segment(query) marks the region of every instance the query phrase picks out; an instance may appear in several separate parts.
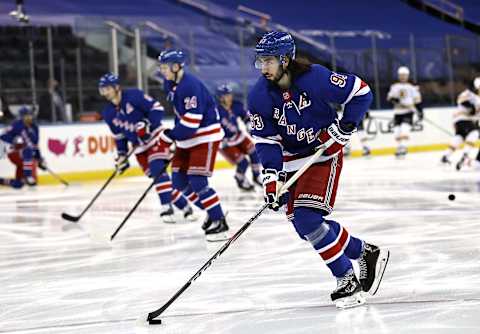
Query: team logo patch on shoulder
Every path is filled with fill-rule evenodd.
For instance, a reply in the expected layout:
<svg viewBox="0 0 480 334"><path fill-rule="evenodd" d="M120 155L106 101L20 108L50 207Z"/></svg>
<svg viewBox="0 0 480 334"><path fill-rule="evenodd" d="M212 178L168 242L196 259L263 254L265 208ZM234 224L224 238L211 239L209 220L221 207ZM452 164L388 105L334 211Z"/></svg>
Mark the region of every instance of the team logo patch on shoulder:
<svg viewBox="0 0 480 334"><path fill-rule="evenodd" d="M332 73L330 77L330 81L332 84L341 88L343 88L346 86L347 80L347 76L333 72Z"/></svg>

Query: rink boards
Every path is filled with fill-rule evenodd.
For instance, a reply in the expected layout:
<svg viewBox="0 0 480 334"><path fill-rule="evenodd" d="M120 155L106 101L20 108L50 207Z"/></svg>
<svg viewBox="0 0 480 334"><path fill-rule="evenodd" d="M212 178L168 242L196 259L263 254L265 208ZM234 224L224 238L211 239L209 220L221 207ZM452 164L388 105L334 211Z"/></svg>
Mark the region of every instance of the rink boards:
<svg viewBox="0 0 480 334"><path fill-rule="evenodd" d="M80 181L104 179L112 172L115 149L115 143L106 124L102 122L90 124L50 125L40 126L40 148L50 168L71 181ZM433 151L445 149L450 139L450 135L453 131L451 123L454 107L446 108L431 108L425 109L425 121L414 125L409 146L409 152ZM393 154L395 147L392 124L393 111L389 110L371 111L371 118L364 121L365 130L369 139L368 144L372 149L373 155ZM0 161L0 177L12 177L14 173L13 165L3 157ZM142 173L134 158L129 160L132 166L125 176L141 175ZM359 156L361 146L358 138L355 134L352 139L352 156ZM227 168L231 165L219 154L217 158L216 168ZM53 178L40 171L39 182L43 184L54 182Z"/></svg>

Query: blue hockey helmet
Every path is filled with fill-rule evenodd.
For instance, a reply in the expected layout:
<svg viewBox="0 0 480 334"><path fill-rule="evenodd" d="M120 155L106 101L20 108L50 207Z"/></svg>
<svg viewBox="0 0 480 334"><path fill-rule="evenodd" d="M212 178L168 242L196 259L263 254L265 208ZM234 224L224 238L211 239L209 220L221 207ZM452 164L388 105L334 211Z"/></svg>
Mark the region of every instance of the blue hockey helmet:
<svg viewBox="0 0 480 334"><path fill-rule="evenodd" d="M34 116L34 110L24 105L18 110L18 114L20 118L24 118L23 117L28 115L30 116Z"/></svg>
<svg viewBox="0 0 480 334"><path fill-rule="evenodd" d="M110 86L114 86L119 85L119 80L118 76L110 72L105 74L99 79L98 87L99 85L99 88Z"/></svg>
<svg viewBox="0 0 480 334"><path fill-rule="evenodd" d="M220 84L216 89L216 94L219 98L220 97L224 95L231 94L233 93L233 90L230 84L224 83L225 84Z"/></svg>
<svg viewBox="0 0 480 334"><path fill-rule="evenodd" d="M272 31L263 35L260 41L256 45L255 50L257 59L259 57L274 56L279 57L280 61L284 61L285 57L288 56L292 59L295 59L295 54L296 50L295 43L292 36L288 32Z"/></svg>
<svg viewBox="0 0 480 334"><path fill-rule="evenodd" d="M174 49L167 49L169 50L162 51L158 57L158 60L160 64L173 64L175 63L181 65L179 66L184 66L186 61L186 54L182 50Z"/></svg>

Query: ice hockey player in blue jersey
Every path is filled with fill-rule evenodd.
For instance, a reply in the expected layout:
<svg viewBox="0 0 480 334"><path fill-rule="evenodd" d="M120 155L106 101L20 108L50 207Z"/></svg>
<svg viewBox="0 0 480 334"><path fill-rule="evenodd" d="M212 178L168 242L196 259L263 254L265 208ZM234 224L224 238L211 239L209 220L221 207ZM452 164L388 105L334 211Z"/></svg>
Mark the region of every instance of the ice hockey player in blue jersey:
<svg viewBox="0 0 480 334"><path fill-rule="evenodd" d="M218 101L217 107L219 114L222 127L225 133L225 136L221 145L220 152L228 161L236 166L236 172L234 177L239 188L246 191L254 191L254 186L249 181L245 175L248 167L251 166L253 180L256 184L261 185L260 174L260 165L258 157L256 153L254 144L249 135L240 126L239 122L248 123L248 118L246 110L241 102L234 100L232 88L227 84L222 84L217 87L216 93Z"/></svg>
<svg viewBox="0 0 480 334"><path fill-rule="evenodd" d="M381 281L390 253L353 236L338 222L326 218L333 210L343 159L342 149L369 108L372 96L368 85L355 75L335 73L320 65L311 65L295 60L295 45L292 37L289 33L273 31L265 34L256 46L256 66L263 73L249 93L249 111L251 115L251 133L256 143L257 152L263 167L264 198L271 209L278 210L282 205L287 204L287 217L293 224L300 237L308 241L319 254L337 280L337 287L330 296L336 306L342 308L362 305L365 301L361 290L375 295ZM279 194L278 190L293 172L301 168L318 147L325 143L329 145L317 162L307 169L287 194ZM339 120L330 103L338 103L344 105L343 117ZM359 280L355 275L351 260L358 261L360 268Z"/></svg>
<svg viewBox="0 0 480 334"><path fill-rule="evenodd" d="M202 226L206 236L207 241L218 241L227 239L228 226L218 197L215 190L209 186L208 179L212 174L219 145L224 135L219 119L214 100L202 82L191 74L185 71L185 65L186 55L180 50L165 50L159 56L159 69L164 79L164 85L167 98L173 105L176 116L174 129L164 130L159 138L167 145L175 143L176 147L172 163L172 180L175 187L182 190L185 195L199 207L207 211L207 218Z"/></svg>
<svg viewBox="0 0 480 334"><path fill-rule="evenodd" d="M0 147L4 146L1 150L6 152L9 159L16 167L16 175L14 179L0 178L0 185L10 186L14 188L22 188L25 183L30 186L36 186L37 182L37 176L36 169L37 165L41 170L46 170L46 163L41 154L39 147L39 130L38 126L35 122L35 116L33 110L25 106L18 110L19 118L13 122L10 126L6 128L0 136Z"/></svg>
<svg viewBox="0 0 480 334"><path fill-rule="evenodd" d="M110 72L100 78L99 85L99 92L109 103L105 106L102 115L109 127L115 139L117 150L116 167L121 175L129 166L127 155L129 142L134 147L137 160L146 175L156 180L155 188L160 200L162 208L160 215L163 221L167 223L174 223L174 212L171 202L182 211L185 219L194 221L193 211L188 202L180 192L172 187L172 183L169 176L165 170L165 165L171 157L169 149L158 140L162 128L162 121L164 109L160 103L139 89L121 89L118 77Z"/></svg>

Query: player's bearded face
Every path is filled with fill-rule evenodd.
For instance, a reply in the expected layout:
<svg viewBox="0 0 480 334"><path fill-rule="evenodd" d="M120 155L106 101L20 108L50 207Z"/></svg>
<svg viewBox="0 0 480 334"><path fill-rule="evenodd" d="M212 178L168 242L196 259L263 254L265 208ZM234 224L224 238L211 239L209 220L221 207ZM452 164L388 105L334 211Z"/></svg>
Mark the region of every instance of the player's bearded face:
<svg viewBox="0 0 480 334"><path fill-rule="evenodd" d="M255 67L261 70L262 74L267 80L274 81L278 81L281 77L283 73L280 62L278 58L273 56L267 56L263 57L258 57L255 62Z"/></svg>
<svg viewBox="0 0 480 334"><path fill-rule="evenodd" d="M100 95L104 97L109 101L111 101L115 99L119 91L119 90L118 86L107 86L105 87L100 87L99 90Z"/></svg>

